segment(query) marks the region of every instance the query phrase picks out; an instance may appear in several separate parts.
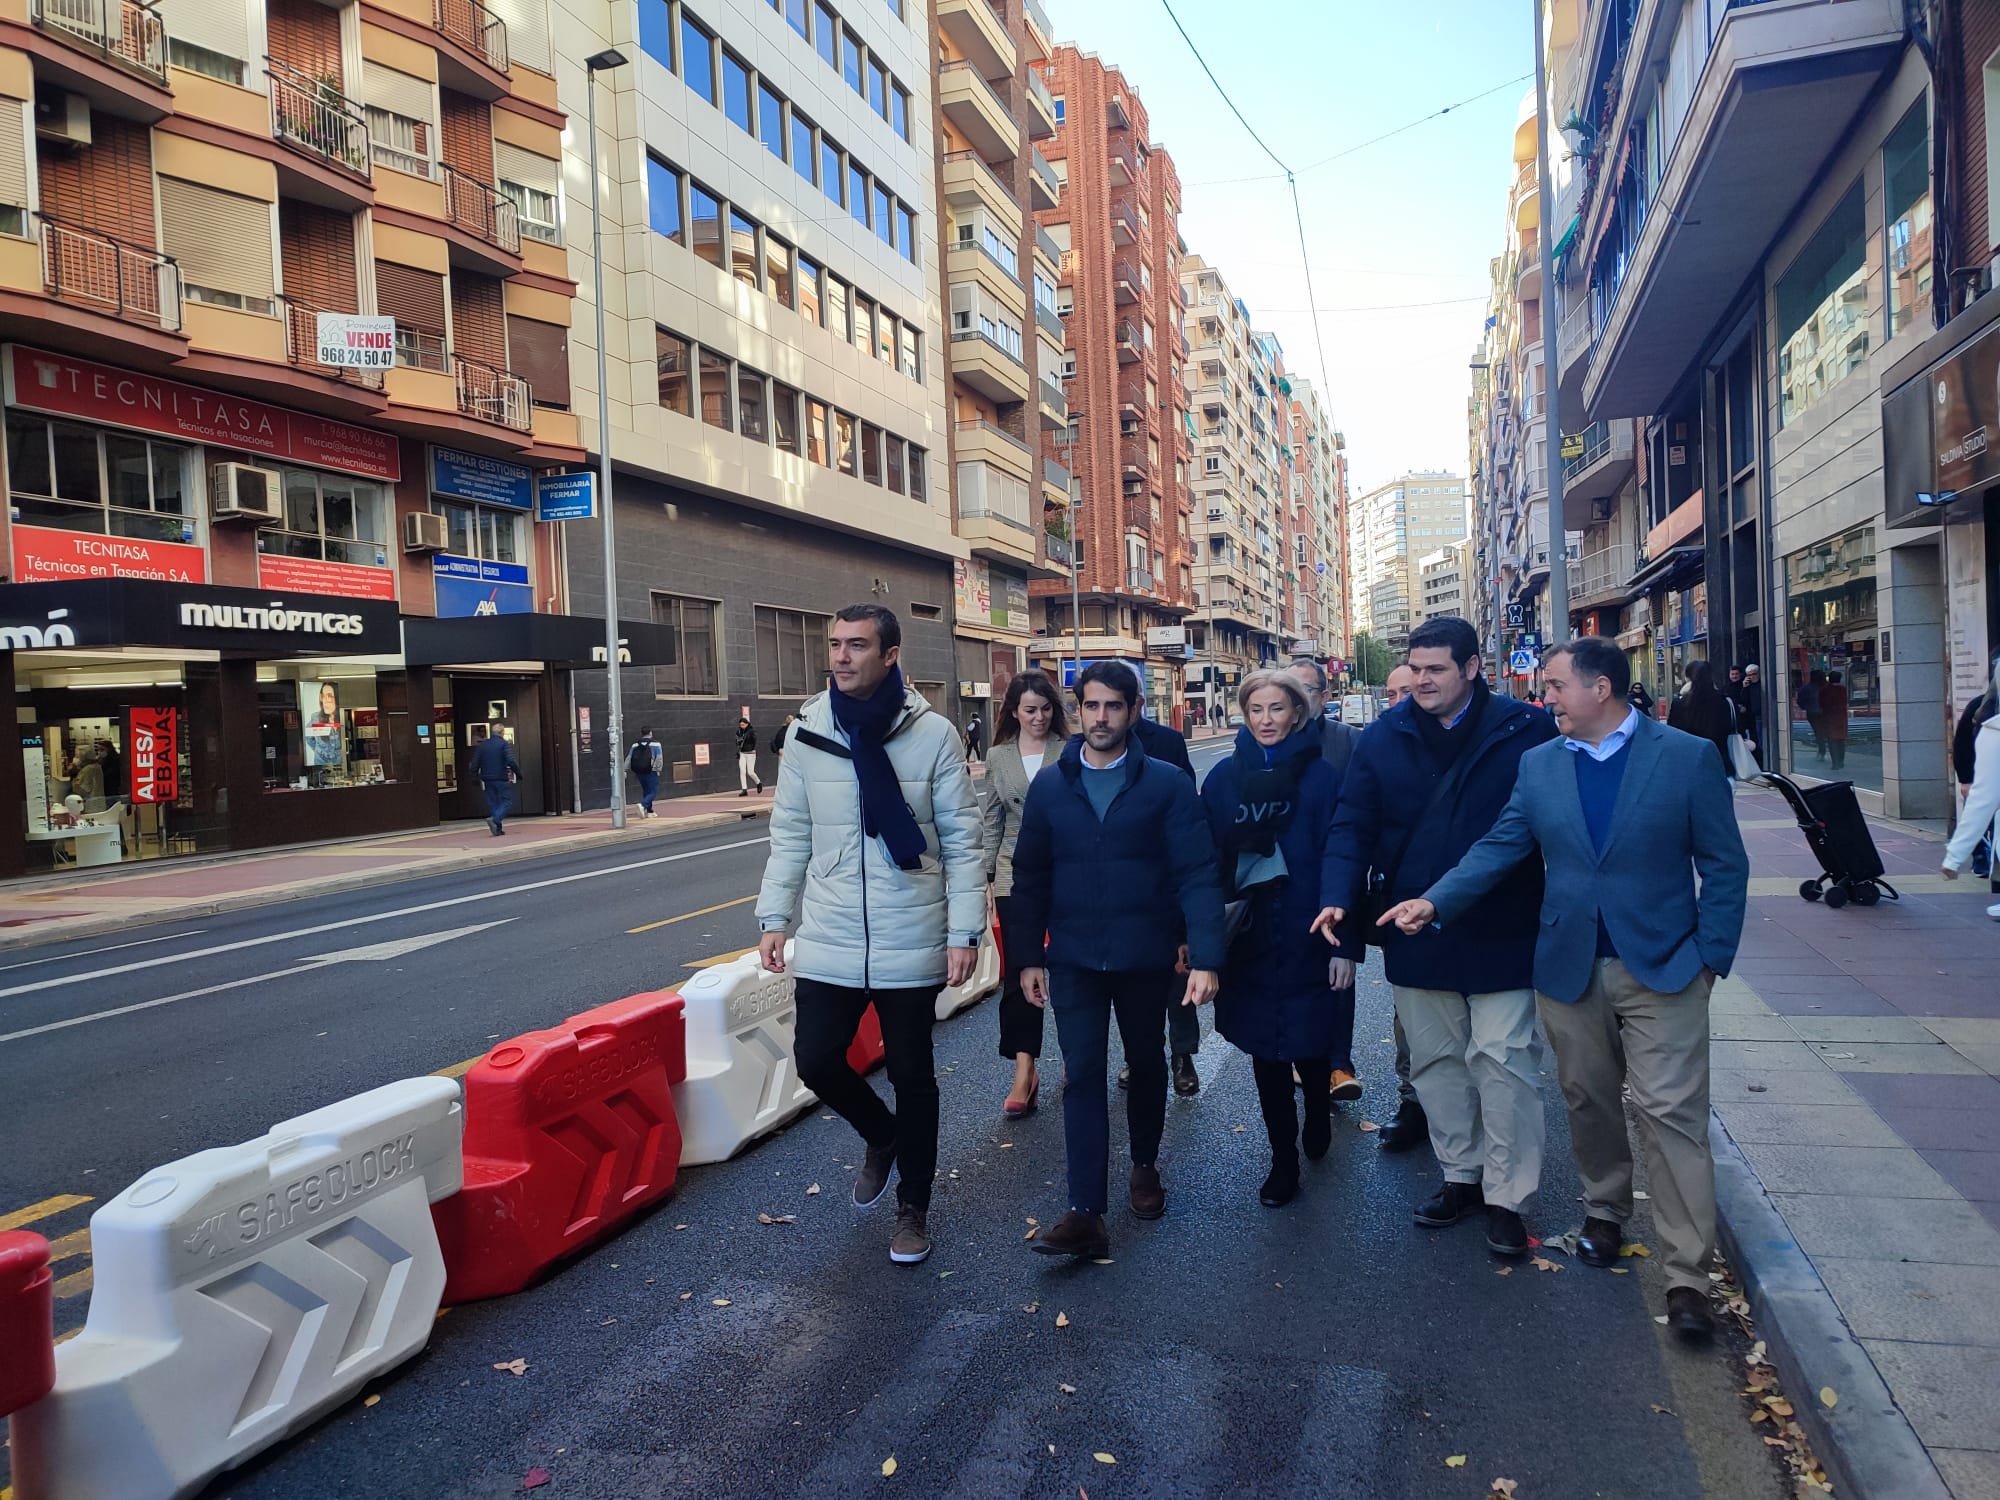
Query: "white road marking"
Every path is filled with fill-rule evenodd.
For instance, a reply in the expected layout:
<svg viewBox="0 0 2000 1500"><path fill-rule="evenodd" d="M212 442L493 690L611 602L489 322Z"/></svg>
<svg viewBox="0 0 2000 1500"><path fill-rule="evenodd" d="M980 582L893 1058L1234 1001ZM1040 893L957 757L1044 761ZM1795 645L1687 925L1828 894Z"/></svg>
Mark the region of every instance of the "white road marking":
<svg viewBox="0 0 2000 1500"><path fill-rule="evenodd" d="M18 963L0 966L0 973L38 965L84 958L133 947L167 942L198 935L206 929L195 929L186 932L105 946L80 952L28 960Z"/></svg>
<svg viewBox="0 0 2000 1500"><path fill-rule="evenodd" d="M517 919L506 919L303 958L287 969L242 978L194 990L12 1032L0 1034L0 1043L10 1042L260 983L269 980L296 976L303 971L340 963L387 960L458 938L473 935Z"/></svg>
<svg viewBox="0 0 2000 1500"><path fill-rule="evenodd" d="M1 999L117 976L167 964L173 964L377 922L387 921L592 879L623 874L660 865L766 844L767 838L756 838L508 887L284 932L198 949L168 957L139 961L79 974L0 989Z"/></svg>

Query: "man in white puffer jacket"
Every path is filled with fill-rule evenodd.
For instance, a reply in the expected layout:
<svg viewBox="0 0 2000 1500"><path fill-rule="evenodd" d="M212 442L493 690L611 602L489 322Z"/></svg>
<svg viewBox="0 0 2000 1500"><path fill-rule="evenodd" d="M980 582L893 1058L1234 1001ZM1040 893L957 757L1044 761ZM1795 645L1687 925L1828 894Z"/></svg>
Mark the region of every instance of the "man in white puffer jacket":
<svg viewBox="0 0 2000 1500"><path fill-rule="evenodd" d="M903 682L899 668L901 622L886 606L862 604L841 609L830 626L831 689L807 701L787 736L770 822L770 852L757 902L761 963L768 972L784 973L786 931L799 919L791 966L797 980L796 1056L801 1079L861 1134L868 1148L852 1194L858 1207L872 1206L885 1193L891 1168L899 1164L897 1222L889 1257L898 1264L920 1263L930 1252L927 1218L936 1166L939 1104L931 1037L937 993L970 977L986 912L980 817L957 729ZM881 1024L895 1114L847 1063L847 1052L871 1003Z"/></svg>

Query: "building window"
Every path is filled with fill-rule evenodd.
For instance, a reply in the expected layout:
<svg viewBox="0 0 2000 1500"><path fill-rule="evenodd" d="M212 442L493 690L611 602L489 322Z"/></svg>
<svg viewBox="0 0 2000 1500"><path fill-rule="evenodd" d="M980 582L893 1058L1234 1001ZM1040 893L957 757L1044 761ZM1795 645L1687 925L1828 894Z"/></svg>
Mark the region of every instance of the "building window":
<svg viewBox="0 0 2000 1500"><path fill-rule="evenodd" d="M907 142L911 139L910 128L910 108L911 94L899 84L892 89L891 124L896 133Z"/></svg>
<svg viewBox="0 0 2000 1500"><path fill-rule="evenodd" d="M1849 193L1831 212L1776 284L1781 425L1791 423L1866 359L1869 348L1867 295L1865 206L1862 182L1857 181Z"/></svg>
<svg viewBox="0 0 2000 1500"><path fill-rule="evenodd" d="M1878 791L1884 786L1880 680L1877 651L1878 618L1875 528L1863 526L1786 558L1789 680L1786 687L1790 735L1790 769L1795 773L1850 780L1860 787Z"/></svg>
<svg viewBox="0 0 2000 1500"><path fill-rule="evenodd" d="M797 310L810 323L817 325L822 322L822 306L819 286L820 268L805 255L799 254L796 259L797 283Z"/></svg>
<svg viewBox="0 0 2000 1500"><path fill-rule="evenodd" d="M871 109L886 120L889 116L889 75L880 63L871 59L869 63L867 96Z"/></svg>
<svg viewBox="0 0 2000 1500"><path fill-rule="evenodd" d="M900 326L900 347L903 373L912 380L922 381L920 335L905 321Z"/></svg>
<svg viewBox="0 0 2000 1500"><path fill-rule="evenodd" d="M834 11L823 3L816 3L814 9L814 43L817 50L829 67L838 71L840 67L839 38L840 28Z"/></svg>
<svg viewBox="0 0 2000 1500"><path fill-rule="evenodd" d="M372 566L385 564L386 531L384 494L378 484L323 472L287 468L283 470L284 519L280 526L257 532L259 552Z"/></svg>
<svg viewBox="0 0 2000 1500"><path fill-rule="evenodd" d="M891 210L891 196L883 185L878 181L873 186L873 226L884 243L894 247L894 222Z"/></svg>
<svg viewBox="0 0 2000 1500"><path fill-rule="evenodd" d="M869 483L879 486L883 483L881 448L882 433L881 429L863 421L859 429L862 477Z"/></svg>
<svg viewBox="0 0 2000 1500"><path fill-rule="evenodd" d="M737 369L739 428L741 436L760 442L768 442L769 436L767 421L764 376L740 364Z"/></svg>
<svg viewBox="0 0 2000 1500"><path fill-rule="evenodd" d="M915 212L907 206L899 203L897 207L898 219L898 248L907 260L914 264L918 262L918 251Z"/></svg>
<svg viewBox="0 0 2000 1500"><path fill-rule="evenodd" d="M187 41L176 35L168 38L168 62L173 66L242 87L246 78L244 60Z"/></svg>
<svg viewBox="0 0 2000 1500"><path fill-rule="evenodd" d="M138 539L181 542L194 541L193 514L184 473L189 449L94 428L55 422L10 411L5 423L8 494L14 518L19 524Z"/></svg>
<svg viewBox="0 0 2000 1500"><path fill-rule="evenodd" d="M656 328L656 362L659 406L684 416L692 416L692 398L689 375L689 346L686 340L664 329Z"/></svg>
<svg viewBox="0 0 2000 1500"><path fill-rule="evenodd" d="M875 350L874 335L875 305L865 297L857 293L853 298L854 306L853 339L854 346L866 356L873 356Z"/></svg>
<svg viewBox="0 0 2000 1500"><path fill-rule="evenodd" d="M501 195L515 206L520 234L548 243L561 244L561 234L557 196L553 192L502 178L497 185Z"/></svg>
<svg viewBox="0 0 2000 1500"><path fill-rule="evenodd" d="M809 696L824 687L827 671L827 639L830 616L759 606L755 610L757 649L758 693L764 696Z"/></svg>
<svg viewBox="0 0 2000 1500"><path fill-rule="evenodd" d="M830 466L830 456L828 426L828 409L824 403L810 399L807 404L806 457L815 464Z"/></svg>
<svg viewBox="0 0 2000 1500"><path fill-rule="evenodd" d="M818 159L813 140L814 128L809 120L794 110L791 125L792 147L792 163L800 176L810 183L817 185L817 163Z"/></svg>
<svg viewBox="0 0 2000 1500"><path fill-rule="evenodd" d="M867 181L864 169L850 159L848 166L848 204L850 212L856 221L866 226L869 222Z"/></svg>
<svg viewBox="0 0 2000 1500"><path fill-rule="evenodd" d="M842 59L842 72L847 83L857 94L865 98L866 92L862 62L862 45L857 35L850 30L845 32Z"/></svg>
<svg viewBox="0 0 2000 1500"><path fill-rule="evenodd" d="M721 237L721 205L717 198L698 183L690 180L689 193L694 251L703 260L720 269L725 267Z"/></svg>
<svg viewBox="0 0 2000 1500"><path fill-rule="evenodd" d="M766 287L770 295L787 307L794 306L791 248L767 230L765 234L765 275Z"/></svg>
<svg viewBox="0 0 2000 1500"><path fill-rule="evenodd" d="M807 0L783 0L784 11L787 21L800 37L809 39L808 7Z"/></svg>
<svg viewBox="0 0 2000 1500"><path fill-rule="evenodd" d="M755 289L761 286L756 244L757 236L755 223L733 209L730 214L731 238L730 268L736 279Z"/></svg>
<svg viewBox="0 0 2000 1500"><path fill-rule="evenodd" d="M846 413L835 410L833 414L833 444L835 465L841 472L851 475L857 475L857 458L855 444L855 419Z"/></svg>
<svg viewBox="0 0 2000 1500"><path fill-rule="evenodd" d="M826 310L825 326L840 341L846 341L850 336L850 307L849 290L846 284L830 270L824 273L824 294Z"/></svg>
<svg viewBox="0 0 2000 1500"><path fill-rule="evenodd" d="M698 359L702 415L705 423L726 431L733 430L729 384L729 369L727 360L703 348Z"/></svg>
<svg viewBox="0 0 2000 1500"><path fill-rule="evenodd" d="M772 404L777 447L782 451L798 455L802 453L800 413L801 392L774 380L772 387Z"/></svg>
<svg viewBox="0 0 2000 1500"><path fill-rule="evenodd" d="M758 88L758 136L773 155L783 161L786 153L786 138L781 97L760 80Z"/></svg>
<svg viewBox="0 0 2000 1500"><path fill-rule="evenodd" d="M1926 100L1919 100L1906 114L1884 145L1885 219L1887 224L1888 334L1892 340L1910 325L1913 315L1926 308L1932 296L1933 268L1933 213L1930 187L1929 136Z"/></svg>
<svg viewBox="0 0 2000 1500"><path fill-rule="evenodd" d="M844 204L844 177L840 147L822 133L820 146L821 182L825 194L837 204Z"/></svg>
<svg viewBox="0 0 2000 1500"><path fill-rule="evenodd" d="M435 175L429 155L429 144L432 133L429 122L371 105L365 107L364 114L371 144L371 158L375 164L410 175L428 179Z"/></svg>
<svg viewBox="0 0 2000 1500"><path fill-rule="evenodd" d="M649 223L653 231L684 247L687 243L682 202L682 177L678 171L656 157L649 157L647 167Z"/></svg>
<svg viewBox="0 0 2000 1500"><path fill-rule="evenodd" d="M903 440L892 435L887 438L885 447L886 459L887 487L898 494L905 493L905 466L904 462L905 446Z"/></svg>
<svg viewBox="0 0 2000 1500"><path fill-rule="evenodd" d="M1056 95L1052 97L1054 119L1060 127L1066 120L1066 104L1064 96Z"/></svg>
<svg viewBox="0 0 2000 1500"><path fill-rule="evenodd" d="M681 28L680 59L683 80L689 88L712 105L716 103L714 68L714 38L697 22L683 10Z"/></svg>
<svg viewBox="0 0 2000 1500"><path fill-rule="evenodd" d="M908 448L908 495L921 503L927 499L927 452L911 443Z"/></svg>
<svg viewBox="0 0 2000 1500"><path fill-rule="evenodd" d="M520 538L524 517L522 512L432 499L430 506L432 512L444 518L447 528L447 553L500 563L520 563L527 557Z"/></svg>
<svg viewBox="0 0 2000 1500"><path fill-rule="evenodd" d="M724 47L722 68L723 82L723 107L728 118L747 133L754 133L751 115L751 95L748 65L728 49Z"/></svg>
<svg viewBox="0 0 2000 1500"><path fill-rule="evenodd" d="M881 361L893 367L897 364L896 320L885 308L878 311L875 356Z"/></svg>
<svg viewBox="0 0 2000 1500"><path fill-rule="evenodd" d="M716 624L717 604L712 601L656 593L652 595L653 622L672 631L675 639L674 665L654 668L656 697L712 696L720 692Z"/></svg>

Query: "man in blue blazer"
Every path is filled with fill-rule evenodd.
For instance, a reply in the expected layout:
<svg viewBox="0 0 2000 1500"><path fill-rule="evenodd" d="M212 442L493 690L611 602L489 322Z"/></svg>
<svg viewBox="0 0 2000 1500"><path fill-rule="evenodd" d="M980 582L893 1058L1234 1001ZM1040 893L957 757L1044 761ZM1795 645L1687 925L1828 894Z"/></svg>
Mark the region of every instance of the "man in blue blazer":
<svg viewBox="0 0 2000 1500"><path fill-rule="evenodd" d="M1382 918L1410 934L1436 923L1449 935L1454 921L1530 854L1539 851L1546 882L1534 962L1539 1016L1554 1048L1588 1209L1578 1256L1596 1267L1616 1265L1633 1203L1633 1163L1620 1093L1628 1084L1645 1139L1655 1224L1665 1250L1668 1321L1685 1338L1710 1333L1707 1273L1715 1226L1713 1164L1709 1149L1709 993L1736 957L1745 916L1748 866L1726 773L1713 744L1642 717L1628 705L1629 666L1611 641L1588 636L1554 648L1544 660L1545 695L1564 737L1523 755L1513 797L1495 827L1421 897L1401 902Z"/></svg>

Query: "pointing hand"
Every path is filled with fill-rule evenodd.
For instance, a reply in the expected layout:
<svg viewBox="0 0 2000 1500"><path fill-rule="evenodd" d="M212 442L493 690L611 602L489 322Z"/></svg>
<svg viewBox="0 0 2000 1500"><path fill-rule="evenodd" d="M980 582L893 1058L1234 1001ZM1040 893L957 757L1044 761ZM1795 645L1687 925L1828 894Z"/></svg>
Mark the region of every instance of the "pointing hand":
<svg viewBox="0 0 2000 1500"><path fill-rule="evenodd" d="M1345 917L1346 913L1343 908L1331 906L1322 909L1310 927L1309 932L1322 934L1332 946L1337 948L1341 946L1335 932L1335 928Z"/></svg>
<svg viewBox="0 0 2000 1500"><path fill-rule="evenodd" d="M1395 925L1403 934L1414 936L1436 919L1436 909L1430 901L1422 898L1413 898L1397 904L1387 911L1378 921L1377 926Z"/></svg>

